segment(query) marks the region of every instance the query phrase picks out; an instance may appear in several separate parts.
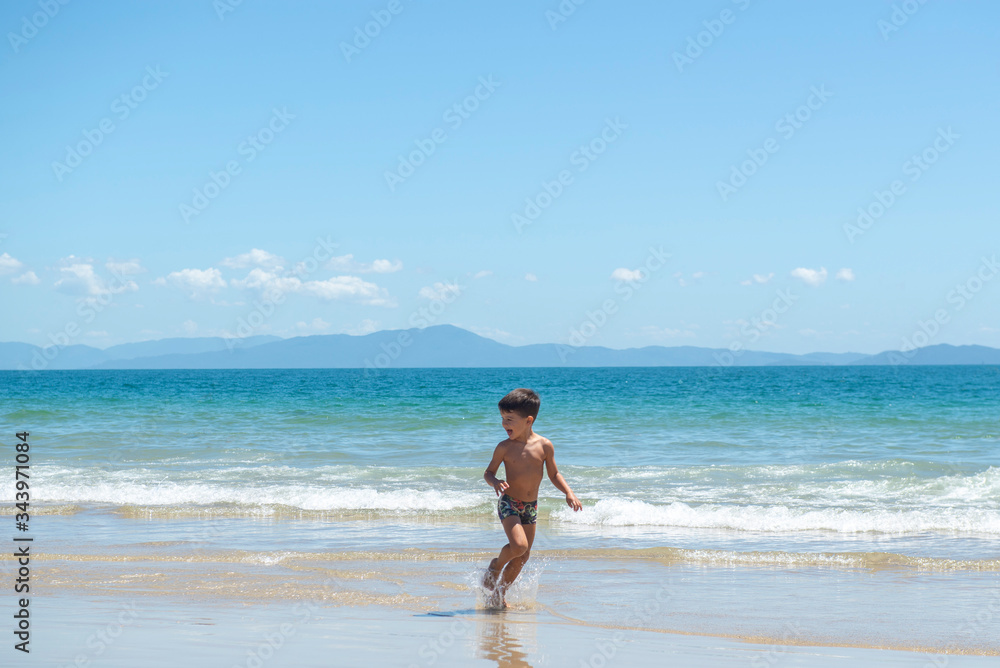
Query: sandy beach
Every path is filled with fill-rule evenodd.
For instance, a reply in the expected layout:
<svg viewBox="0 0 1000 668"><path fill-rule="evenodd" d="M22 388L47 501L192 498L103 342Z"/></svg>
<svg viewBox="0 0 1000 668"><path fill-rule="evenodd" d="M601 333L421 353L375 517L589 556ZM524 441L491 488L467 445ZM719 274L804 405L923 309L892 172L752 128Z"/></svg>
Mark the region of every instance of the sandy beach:
<svg viewBox="0 0 1000 668"><path fill-rule="evenodd" d="M68 543L61 552L35 554L32 661L61 666L175 666L182 660L193 666L458 666L660 666L666 657L690 666L765 666L929 665L992 666L1000 649L994 630L1000 601L1000 560L907 561L879 553L816 556L811 562L788 563L789 554L647 549L539 549L510 594L508 611L488 610L474 580L491 551L433 549L314 551L225 549L223 537L213 541L147 541L101 546ZM119 518L116 533L184 535L205 530L205 521ZM244 518L227 529L248 536L308 535L325 529L316 521L271 522ZM52 530L89 524L85 513L41 517L39 526ZM485 543L494 535L485 524L461 527ZM548 525L549 544L561 542L557 528ZM13 562L6 557L1 568L9 572Z"/></svg>

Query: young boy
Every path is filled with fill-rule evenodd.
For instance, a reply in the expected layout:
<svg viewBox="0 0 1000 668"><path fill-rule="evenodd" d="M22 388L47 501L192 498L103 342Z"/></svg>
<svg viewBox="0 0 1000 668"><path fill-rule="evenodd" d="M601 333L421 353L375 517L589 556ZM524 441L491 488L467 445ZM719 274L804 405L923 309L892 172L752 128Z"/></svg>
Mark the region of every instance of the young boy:
<svg viewBox="0 0 1000 668"><path fill-rule="evenodd" d="M505 607L504 593L514 581L528 559L535 534L537 500L544 466L550 480L557 489L564 493L567 504L575 511L582 510L582 505L556 467L553 445L549 440L533 432L532 427L540 406L539 396L532 389L518 388L507 394L498 404L508 438L499 443L483 476L500 498L498 502L498 514L509 542L501 550L499 556L491 561L484 576L483 585L499 594L501 606ZM505 466L506 481L498 479L496 475L501 463Z"/></svg>

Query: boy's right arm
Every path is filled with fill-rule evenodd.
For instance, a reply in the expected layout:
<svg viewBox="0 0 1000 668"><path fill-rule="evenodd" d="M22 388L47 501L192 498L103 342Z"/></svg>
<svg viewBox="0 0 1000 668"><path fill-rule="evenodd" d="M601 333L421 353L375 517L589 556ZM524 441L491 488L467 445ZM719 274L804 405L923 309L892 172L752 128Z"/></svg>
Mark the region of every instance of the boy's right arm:
<svg viewBox="0 0 1000 668"><path fill-rule="evenodd" d="M510 486L506 482L497 478L496 473L503 461L503 444L501 443L496 448L494 452L493 457L484 474L484 479L495 491L498 496Z"/></svg>

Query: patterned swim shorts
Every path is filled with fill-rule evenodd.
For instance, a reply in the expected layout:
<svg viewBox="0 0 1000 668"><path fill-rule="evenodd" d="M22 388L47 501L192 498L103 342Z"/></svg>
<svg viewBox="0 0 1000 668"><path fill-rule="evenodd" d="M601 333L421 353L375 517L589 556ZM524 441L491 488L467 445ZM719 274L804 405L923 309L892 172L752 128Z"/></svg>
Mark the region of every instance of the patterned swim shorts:
<svg viewBox="0 0 1000 668"><path fill-rule="evenodd" d="M498 515L501 521L507 517L514 515L519 516L522 524L535 524L537 517L537 501L527 502L522 502L504 493L498 501Z"/></svg>

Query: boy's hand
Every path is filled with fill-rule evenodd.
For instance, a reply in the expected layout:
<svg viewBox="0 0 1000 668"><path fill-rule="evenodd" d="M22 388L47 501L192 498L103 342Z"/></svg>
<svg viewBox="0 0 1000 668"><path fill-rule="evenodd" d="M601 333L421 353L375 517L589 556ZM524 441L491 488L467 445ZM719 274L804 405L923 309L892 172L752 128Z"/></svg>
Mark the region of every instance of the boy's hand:
<svg viewBox="0 0 1000 668"><path fill-rule="evenodd" d="M576 496L572 492L566 495L566 502L574 511L578 511L582 510L582 504Z"/></svg>
<svg viewBox="0 0 1000 668"><path fill-rule="evenodd" d="M495 492L498 497L500 496L502 492L503 492L510 487L506 482L502 480L498 480L494 488Z"/></svg>

